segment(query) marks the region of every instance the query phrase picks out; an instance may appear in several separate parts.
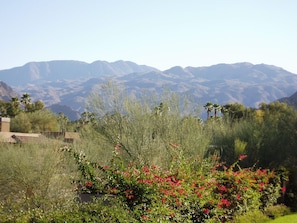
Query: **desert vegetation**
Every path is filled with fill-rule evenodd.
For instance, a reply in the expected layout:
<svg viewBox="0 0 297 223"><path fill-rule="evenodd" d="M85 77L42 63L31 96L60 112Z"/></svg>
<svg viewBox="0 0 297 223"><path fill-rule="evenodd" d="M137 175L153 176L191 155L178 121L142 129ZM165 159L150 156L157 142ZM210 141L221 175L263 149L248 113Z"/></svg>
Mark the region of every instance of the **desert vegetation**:
<svg viewBox="0 0 297 223"><path fill-rule="evenodd" d="M29 103L22 106L11 118L11 124L20 127L29 122L32 126L27 132L40 132L52 130L80 132L80 140L70 145L58 140L46 139L37 144L31 143L16 145L2 143L0 150L1 167L0 176L0 221L5 222L250 222L265 222L296 210L297 180L296 175L297 111L285 104L277 102L259 105L257 109L247 108L240 104L217 105L207 101L204 106L196 104L171 92L164 91L162 96L144 95L140 98L129 97L124 91L109 83L94 91L87 100L87 111L82 114L81 119L71 123L63 114L55 115L44 109L30 109ZM84 202L83 196L88 196L94 202ZM37 117L50 117L41 123ZM207 114L207 119L203 120L199 117L203 113ZM2 103L2 109L9 105Z"/></svg>

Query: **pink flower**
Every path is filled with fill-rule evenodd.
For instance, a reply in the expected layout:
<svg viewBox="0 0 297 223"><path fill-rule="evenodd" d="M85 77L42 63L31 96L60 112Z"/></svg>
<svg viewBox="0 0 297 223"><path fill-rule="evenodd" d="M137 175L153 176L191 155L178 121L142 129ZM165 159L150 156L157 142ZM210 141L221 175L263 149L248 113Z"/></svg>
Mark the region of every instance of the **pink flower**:
<svg viewBox="0 0 297 223"><path fill-rule="evenodd" d="M282 187L281 190L284 194L286 191L286 187Z"/></svg>
<svg viewBox="0 0 297 223"><path fill-rule="evenodd" d="M238 158L240 161L245 159L246 157L247 159L247 155L242 154L238 156L240 157Z"/></svg>

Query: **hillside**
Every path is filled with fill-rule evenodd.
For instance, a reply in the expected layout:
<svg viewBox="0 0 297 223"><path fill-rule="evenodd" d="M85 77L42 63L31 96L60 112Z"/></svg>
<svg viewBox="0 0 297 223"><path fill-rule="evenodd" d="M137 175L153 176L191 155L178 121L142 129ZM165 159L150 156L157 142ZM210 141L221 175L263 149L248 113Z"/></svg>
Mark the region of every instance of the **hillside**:
<svg viewBox="0 0 297 223"><path fill-rule="evenodd" d="M0 81L0 100L8 101L13 97L15 97L19 95L11 88L13 87L11 87L2 81Z"/></svg>
<svg viewBox="0 0 297 223"><path fill-rule="evenodd" d="M157 69L148 66L142 65L138 65L132 62L126 61L118 61L111 63L104 61L96 61L90 64L83 62L79 61L63 60L56 60L58 61L40 62L32 62L28 63L23 66L10 69L6 70L0 70L0 76L3 81L12 86L21 86L34 83L39 84L48 81L66 80L87 79L94 77L102 77L108 75L108 76L112 75L113 76L131 73L136 72L144 72L153 70Z"/></svg>
<svg viewBox="0 0 297 223"><path fill-rule="evenodd" d="M90 64L78 61L50 61L48 62L32 62L20 67L0 71L1 80L9 84L13 89L21 94L25 92L30 94L33 100L42 100L48 106L56 105L69 107L79 113L83 112L85 108L85 99L95 87L110 80L125 86L127 92L131 95L139 96L143 91L156 94L161 93L165 88L173 91L179 94L187 95L193 99L198 104L204 104L208 101L221 104L232 103L238 102L250 107L258 107L259 103L264 102L268 103L291 95L297 91L297 75L289 72L279 67L273 65L244 63L228 64L219 64L207 67L186 67L184 68L176 66L164 71L144 65L138 65L132 62L126 61L119 61L111 63L104 61L96 61Z"/></svg>
<svg viewBox="0 0 297 223"><path fill-rule="evenodd" d="M294 94L289 97L285 97L278 100L278 101L283 102L287 104L296 108L297 110L297 90Z"/></svg>

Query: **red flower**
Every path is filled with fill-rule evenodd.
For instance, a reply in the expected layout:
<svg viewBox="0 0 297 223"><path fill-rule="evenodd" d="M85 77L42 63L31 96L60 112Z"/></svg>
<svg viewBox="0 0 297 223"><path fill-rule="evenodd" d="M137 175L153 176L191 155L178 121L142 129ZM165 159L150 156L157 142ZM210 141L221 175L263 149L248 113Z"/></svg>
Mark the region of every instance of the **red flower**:
<svg viewBox="0 0 297 223"><path fill-rule="evenodd" d="M180 195L182 195L186 194L186 191L183 189L181 189L178 191Z"/></svg>
<svg viewBox="0 0 297 223"><path fill-rule="evenodd" d="M209 214L210 210L206 208L205 210L204 208L204 213L207 214Z"/></svg>
<svg viewBox="0 0 297 223"><path fill-rule="evenodd" d="M142 171L146 173L150 173L150 169L146 166L145 165L142 169Z"/></svg>
<svg viewBox="0 0 297 223"><path fill-rule="evenodd" d="M281 190L284 194L286 191L286 187L282 187Z"/></svg>
<svg viewBox="0 0 297 223"><path fill-rule="evenodd" d="M264 189L263 188L265 185L265 183L261 182L259 183L260 189Z"/></svg>
<svg viewBox="0 0 297 223"><path fill-rule="evenodd" d="M86 182L85 185L86 188L92 188L93 187L93 183L91 182Z"/></svg>
<svg viewBox="0 0 297 223"><path fill-rule="evenodd" d="M131 199L135 198L134 197L133 190L130 189L129 191L129 189L125 191L125 194L126 198Z"/></svg>
<svg viewBox="0 0 297 223"><path fill-rule="evenodd" d="M240 157L238 158L240 161L245 159L246 157L247 159L247 155L242 154L238 156Z"/></svg>
<svg viewBox="0 0 297 223"><path fill-rule="evenodd" d="M231 204L229 200L225 199L221 199L221 205L227 207L229 207Z"/></svg>
<svg viewBox="0 0 297 223"><path fill-rule="evenodd" d="M219 187L218 190L222 192L227 192L227 190L226 186L223 185Z"/></svg>
<svg viewBox="0 0 297 223"><path fill-rule="evenodd" d="M180 202L178 198L176 198L176 202L177 206L182 206L182 202Z"/></svg>
<svg viewBox="0 0 297 223"><path fill-rule="evenodd" d="M194 193L196 193L199 198L202 198L203 196L201 192L200 194L200 192L195 190Z"/></svg>
<svg viewBox="0 0 297 223"><path fill-rule="evenodd" d="M148 216L146 215L142 215L141 218L145 220L149 220Z"/></svg>

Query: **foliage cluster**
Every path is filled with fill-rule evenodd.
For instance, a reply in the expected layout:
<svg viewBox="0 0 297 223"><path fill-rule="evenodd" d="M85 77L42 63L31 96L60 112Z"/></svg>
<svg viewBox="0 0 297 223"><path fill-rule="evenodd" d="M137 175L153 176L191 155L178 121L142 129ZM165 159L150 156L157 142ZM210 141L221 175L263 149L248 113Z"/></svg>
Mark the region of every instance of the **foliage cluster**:
<svg viewBox="0 0 297 223"><path fill-rule="evenodd" d="M33 112L42 110L44 108L44 104L41 100L40 102L39 100L33 103L31 101L31 97L28 93L24 93L20 99L17 97L12 97L10 101L8 102L6 102L2 100L0 100L0 112L1 116L10 117L14 117L22 112Z"/></svg>
<svg viewBox="0 0 297 223"><path fill-rule="evenodd" d="M225 106L209 103L205 107L209 118L203 122L199 117L199 108L188 100L172 94L165 94L162 98L156 97L131 98L112 86L106 86L89 97L89 109L78 122L70 123L63 114L56 116L45 110L29 111L29 106L11 119L13 128L25 128L27 122L31 129L17 129L21 131L36 131L57 130L66 131L70 128L79 132L82 139L69 147L61 147L75 156L76 165L72 157L60 152L61 145L56 141L45 140L47 143L38 145L28 144L19 146L1 144L0 199L0 218L10 222L64 222L60 219L78 222L91 222L95 219L107 219L110 214L111 222L125 222L129 217L129 222L147 221L152 222L214 222L230 220L240 222L240 215L247 219L251 213L264 221L271 211L282 213L283 208L274 206L279 200L293 208L296 203L297 185L296 173L297 113L294 109L282 103L261 104L259 109L251 109L239 104L230 104ZM89 204L81 204L76 201L77 193L100 193L111 195L115 206L103 205L104 198L98 198L97 202Z"/></svg>
<svg viewBox="0 0 297 223"><path fill-rule="evenodd" d="M61 147L60 143L55 144L52 142L49 148L49 141L44 140L44 143L34 144L23 144L21 147L17 145L1 144L0 157L1 166L0 167L0 222L5 218L9 222L15 222L18 217L24 214L28 214L35 210L38 212L48 212L54 209L64 208L70 205L71 201L75 199L76 195L74 191L69 176L76 176L76 169L72 160L68 160L54 149Z"/></svg>
<svg viewBox="0 0 297 223"><path fill-rule="evenodd" d="M20 132L27 133L32 132L37 133L49 131L59 131L59 124L57 121L57 117L47 109L44 109L44 103L40 101L31 102L31 98L29 94L25 93L20 99L18 97L14 97L8 102L0 101L0 116L5 117L11 117L11 124L10 129L14 132Z"/></svg>
<svg viewBox="0 0 297 223"><path fill-rule="evenodd" d="M279 176L272 171L261 169L254 170L250 168L241 169L239 163L247 156L243 155L239 156L239 160L230 167L225 166L221 163L215 161L211 166L209 162L201 162L201 165L194 167L180 156L175 162L179 163L170 169L165 170L157 166L143 166L136 163L130 163L126 166L122 159L120 145L116 145L114 151L114 155L109 166L103 166L98 163L89 162L86 158L84 154L73 151L71 148L64 147L63 150L73 153L79 168L85 180L83 189L91 193L98 193L109 194L118 197L129 211L130 215L141 222L167 222L171 221L176 222L204 222L207 220L211 220L215 222L224 222L233 219L236 215L240 215L249 211L263 210L277 203L277 199L281 194L282 190ZM173 145L174 152L180 154L182 150L178 146ZM103 174L95 175L97 170Z"/></svg>

